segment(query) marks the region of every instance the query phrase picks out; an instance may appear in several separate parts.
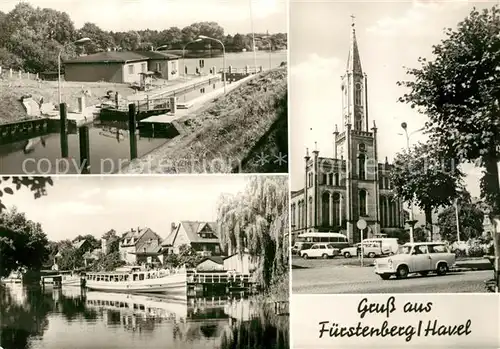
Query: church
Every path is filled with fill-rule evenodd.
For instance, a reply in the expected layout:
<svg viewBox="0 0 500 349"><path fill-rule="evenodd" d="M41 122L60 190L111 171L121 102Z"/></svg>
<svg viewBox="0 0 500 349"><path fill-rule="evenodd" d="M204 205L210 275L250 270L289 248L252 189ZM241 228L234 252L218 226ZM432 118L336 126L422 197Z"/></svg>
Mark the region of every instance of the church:
<svg viewBox="0 0 500 349"><path fill-rule="evenodd" d="M387 161L379 163L377 153L377 128L375 122L370 124L368 110L367 75L363 72L356 38L354 22L351 30L350 47L347 63L346 71L341 80L342 106L342 130L338 129L337 124L333 133L333 157L322 157L316 149L310 153L307 149L304 160L304 188L291 193L291 221L293 237L306 232L339 232L346 235L350 243L358 243L361 239L361 232L357 227L357 223L361 218L368 224L363 233L364 238L379 236L404 227L404 217L403 202L394 195L390 178L391 165Z"/></svg>

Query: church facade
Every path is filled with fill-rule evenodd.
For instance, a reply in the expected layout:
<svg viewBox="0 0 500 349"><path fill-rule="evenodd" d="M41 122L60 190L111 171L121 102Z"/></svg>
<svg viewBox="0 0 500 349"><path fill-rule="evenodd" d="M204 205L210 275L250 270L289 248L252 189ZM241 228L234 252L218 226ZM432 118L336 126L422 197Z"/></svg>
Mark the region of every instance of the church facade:
<svg viewBox="0 0 500 349"><path fill-rule="evenodd" d="M352 244L361 241L361 232L357 227L357 223L361 218L368 224L363 233L365 238L375 236L404 227L404 214L402 201L395 197L390 179L391 164L387 162L379 163L377 155L377 128L375 122L370 125L368 113L367 75L363 72L356 38L355 29L353 23L346 71L341 80L342 106L342 129L335 128L333 135L333 157L321 157L318 150L314 150L311 155L307 149L304 160L304 187L297 191L292 191L291 200L291 214L292 236L307 232L340 232L346 235Z"/></svg>

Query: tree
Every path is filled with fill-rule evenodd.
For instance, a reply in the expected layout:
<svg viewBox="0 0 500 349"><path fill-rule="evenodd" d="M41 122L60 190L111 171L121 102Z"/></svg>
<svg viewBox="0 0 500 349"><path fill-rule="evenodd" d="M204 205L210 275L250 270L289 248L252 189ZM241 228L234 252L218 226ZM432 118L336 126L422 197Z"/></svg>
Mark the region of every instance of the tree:
<svg viewBox="0 0 500 349"><path fill-rule="evenodd" d="M483 225L484 215L483 211L474 204L470 203L463 203L459 205L459 214L458 212L460 231L460 240L465 241L474 238L480 237L483 231ZM438 216L438 225L440 229L441 238L450 242L454 242L457 241L456 211L454 206L450 206L441 212Z"/></svg>
<svg viewBox="0 0 500 349"><path fill-rule="evenodd" d="M41 198L43 196L47 195L46 189L47 185L53 186L53 182L51 177L11 177L7 176L0 179L0 185L4 185L0 190L0 213L7 208L2 201L3 194L13 195L15 190L16 191L24 187L26 187L32 191L35 199Z"/></svg>
<svg viewBox="0 0 500 349"><path fill-rule="evenodd" d="M87 235L79 235L72 240L72 243L74 243L78 241L85 240L89 242L90 246L90 250L92 250L97 249L101 247L101 242L97 238L90 234L85 234Z"/></svg>
<svg viewBox="0 0 500 349"><path fill-rule="evenodd" d="M460 181L463 175L455 165L455 162L440 158L432 144L419 144L409 151L404 151L396 155L394 162L394 167L391 173L391 180L393 184L396 195L405 201L414 203L425 212L425 218L426 228L432 231L432 211L440 207L449 205L453 198L457 197L459 188Z"/></svg>
<svg viewBox="0 0 500 349"><path fill-rule="evenodd" d="M288 275L289 242L288 237L289 230L288 213L288 179L281 177L255 177L250 178L244 192L237 195L222 195L219 201L217 219L219 234L223 248L230 254L235 253L243 254L245 250L259 263L256 271L257 281L268 291L272 285L286 279Z"/></svg>
<svg viewBox="0 0 500 349"><path fill-rule="evenodd" d="M399 99L429 116L429 121L426 126L431 135L435 139L443 153L466 162L473 162L484 169L480 184L481 196L493 208L490 216L497 232L495 239L495 256L500 259L500 187L497 163L500 159L500 76L498 72L500 65L500 9L496 6L479 12L476 8L454 29L448 28L445 32L446 38L433 47L434 61L428 61L424 58L419 58L420 68L409 69L407 73L413 77L412 81L398 82L411 91ZM500 282L500 278L497 278L497 289Z"/></svg>
<svg viewBox="0 0 500 349"><path fill-rule="evenodd" d="M179 247L179 252L176 254L170 254L165 258L164 265L171 267L180 267L184 265L189 268L194 268L202 261L204 257L200 255L188 244L184 244Z"/></svg>
<svg viewBox="0 0 500 349"><path fill-rule="evenodd" d="M24 213L19 212L15 207L11 211L0 213L0 253L1 257L0 270L0 277L6 277L13 271L19 270L20 268L40 270L49 255L48 240L39 223L28 220Z"/></svg>

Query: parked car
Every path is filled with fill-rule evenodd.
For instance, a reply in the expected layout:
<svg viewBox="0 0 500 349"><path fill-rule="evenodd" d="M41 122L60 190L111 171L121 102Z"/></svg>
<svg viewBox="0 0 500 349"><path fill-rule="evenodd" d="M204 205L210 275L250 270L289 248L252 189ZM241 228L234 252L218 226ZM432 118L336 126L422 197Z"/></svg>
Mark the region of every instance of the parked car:
<svg viewBox="0 0 500 349"><path fill-rule="evenodd" d="M364 257L374 258L374 257L383 255L382 254L382 253L379 245L374 244L370 243L363 243ZM340 253L342 255L346 258L351 258L351 257L360 255L361 246L361 242L357 244L347 248L342 249Z"/></svg>
<svg viewBox="0 0 500 349"><path fill-rule="evenodd" d="M305 249L309 249L313 244L314 243L304 242L295 242L293 246L291 251L292 253L292 255L300 255L300 251Z"/></svg>
<svg viewBox="0 0 500 349"><path fill-rule="evenodd" d="M300 256L305 259L310 258L332 258L340 254L340 249L334 248L330 243L317 243L308 248L309 249L304 249L300 251Z"/></svg>
<svg viewBox="0 0 500 349"><path fill-rule="evenodd" d="M439 242L424 242L420 243L408 243L401 246L397 254L389 257L379 258L375 260L375 273L379 275L382 279L387 280L394 275L400 279L406 278L410 273L418 273L423 276L427 275L431 272L435 272L439 275L445 275L450 268L454 266L456 259L455 254L451 252L449 248L445 243Z"/></svg>

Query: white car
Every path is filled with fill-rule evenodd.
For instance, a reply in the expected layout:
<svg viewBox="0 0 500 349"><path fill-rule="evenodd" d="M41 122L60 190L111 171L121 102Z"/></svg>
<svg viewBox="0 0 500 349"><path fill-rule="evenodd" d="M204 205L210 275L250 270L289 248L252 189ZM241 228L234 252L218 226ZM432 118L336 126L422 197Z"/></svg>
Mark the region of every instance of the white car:
<svg viewBox="0 0 500 349"><path fill-rule="evenodd" d="M309 248L300 251L300 256L305 259L310 258L331 258L339 255L340 250L327 243L316 243Z"/></svg>
<svg viewBox="0 0 500 349"><path fill-rule="evenodd" d="M424 242L422 243L408 243L401 246L397 254L383 258L379 258L375 260L375 273L385 280L389 279L393 275L400 279L405 278L412 273L418 273L424 277L430 272L435 272L439 275L445 275L450 268L456 263L455 254L451 252L445 243L437 242Z"/></svg>
<svg viewBox="0 0 500 349"><path fill-rule="evenodd" d="M383 255L379 245L373 244L369 244L363 243L363 247L364 257L374 258L374 257ZM356 244L356 245L342 249L340 252L341 256L342 255L346 258L350 258L358 255L358 251L361 245L360 243Z"/></svg>

